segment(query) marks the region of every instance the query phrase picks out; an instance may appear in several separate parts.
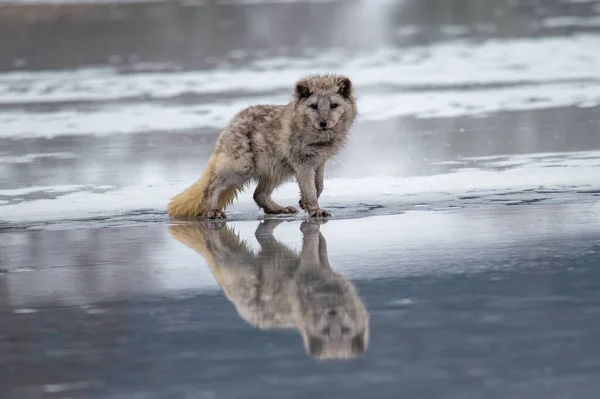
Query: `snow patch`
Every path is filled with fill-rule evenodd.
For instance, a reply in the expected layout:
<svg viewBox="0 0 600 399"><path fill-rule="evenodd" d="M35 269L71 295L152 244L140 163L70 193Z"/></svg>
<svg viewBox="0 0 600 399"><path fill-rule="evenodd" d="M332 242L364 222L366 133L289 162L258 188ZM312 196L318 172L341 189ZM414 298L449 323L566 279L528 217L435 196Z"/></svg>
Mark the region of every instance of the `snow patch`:
<svg viewBox="0 0 600 399"><path fill-rule="evenodd" d="M480 195L501 190L516 191L530 189L559 189L567 187L585 187L589 189L600 189L599 152L577 152L572 158L564 154L562 159L548 158L548 154L521 155L513 168L499 171L474 169L462 169L452 173L431 176L400 178L396 177L344 178L328 179L320 201L323 206L334 204L338 206L355 207L360 203L381 203L412 204L427 201L433 203L440 200L476 192ZM46 187L42 191L49 191L64 194L52 199L39 199L16 204L0 205L1 220L8 222L71 220L116 216L142 210L164 214L169 199L188 187L193 181L179 182L117 188L103 193L85 191L71 192L79 186ZM274 197L283 204L296 204L298 200L297 184L289 183L276 190ZM240 195L239 201L229 212L253 212L257 209L252 199L252 188ZM0 196L21 195L42 190L38 188L29 188L18 190L2 190ZM498 163L497 159L491 159L491 164Z"/></svg>
<svg viewBox="0 0 600 399"><path fill-rule="evenodd" d="M28 154L17 156L0 156L0 163L19 164L26 163L30 163L34 162L39 159L55 159L62 160L78 158L76 157L78 156L72 153L60 152L62 153L36 153Z"/></svg>
<svg viewBox="0 0 600 399"><path fill-rule="evenodd" d="M60 186L46 186L30 187L15 189L0 190L0 196L16 197L30 194L39 192L50 193L65 193L74 191L79 190L85 187L81 185L62 185Z"/></svg>

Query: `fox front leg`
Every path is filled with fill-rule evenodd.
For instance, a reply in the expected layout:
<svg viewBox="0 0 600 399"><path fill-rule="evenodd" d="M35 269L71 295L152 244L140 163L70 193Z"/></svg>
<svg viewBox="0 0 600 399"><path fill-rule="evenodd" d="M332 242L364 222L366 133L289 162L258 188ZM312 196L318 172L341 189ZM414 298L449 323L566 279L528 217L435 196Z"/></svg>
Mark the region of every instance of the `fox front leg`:
<svg viewBox="0 0 600 399"><path fill-rule="evenodd" d="M316 169L309 167L302 167L297 171L296 175L301 193L301 197L299 203L300 207L308 213L310 217L326 217L331 216L329 212L319 207L316 183Z"/></svg>
<svg viewBox="0 0 600 399"><path fill-rule="evenodd" d="M317 198L320 198L321 193L323 192L324 186L324 162L323 164L318 167L317 167L315 175L315 183L317 195Z"/></svg>

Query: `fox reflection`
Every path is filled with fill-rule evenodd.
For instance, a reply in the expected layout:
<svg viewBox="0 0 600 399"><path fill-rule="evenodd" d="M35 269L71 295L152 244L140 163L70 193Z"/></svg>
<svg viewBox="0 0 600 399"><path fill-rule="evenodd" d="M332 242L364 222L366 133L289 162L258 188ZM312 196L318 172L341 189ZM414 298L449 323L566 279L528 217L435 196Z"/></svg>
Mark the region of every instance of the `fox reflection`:
<svg viewBox="0 0 600 399"><path fill-rule="evenodd" d="M326 242L319 230L320 225L316 222L304 222L301 226L303 241L301 253L297 253L275 239L273 232L282 220L266 220L259 225L254 235L262 248L256 255L224 222L197 221L192 224L169 226L173 237L199 253L205 258L218 282L228 298L235 306L240 316L256 327L263 329L276 328L297 328L301 334L308 353L318 359L344 359L359 356L365 352L368 341L368 314L352 284L333 271L329 265Z"/></svg>

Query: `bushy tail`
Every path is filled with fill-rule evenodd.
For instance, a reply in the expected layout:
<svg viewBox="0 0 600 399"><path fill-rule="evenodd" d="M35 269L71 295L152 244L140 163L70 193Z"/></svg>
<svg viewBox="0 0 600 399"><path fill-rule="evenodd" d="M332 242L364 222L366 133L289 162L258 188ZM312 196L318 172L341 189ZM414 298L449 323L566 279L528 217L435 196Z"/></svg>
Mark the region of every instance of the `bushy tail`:
<svg viewBox="0 0 600 399"><path fill-rule="evenodd" d="M243 252L249 257L252 252L247 243L241 239L235 232L224 225L218 229L219 242L213 242L213 246L209 245L210 240L210 234L215 234L214 230L206 232L215 228L210 225L203 225L202 222L195 221L191 224L179 225L173 225L169 226L169 231L173 238L174 238L201 255L206 261L219 285L221 286L228 298L232 298L228 282L234 278L230 274L226 268L222 268L217 259L217 255L214 248L224 246L234 252Z"/></svg>
<svg viewBox="0 0 600 399"><path fill-rule="evenodd" d="M205 192L217 163L217 156L214 152L209 159L208 163L203 173L200 178L184 191L172 198L168 206L168 215L171 217L196 217L200 216L213 209L206 209ZM229 187L220 194L218 200L218 209L222 210L233 202L237 198L238 192L244 187Z"/></svg>

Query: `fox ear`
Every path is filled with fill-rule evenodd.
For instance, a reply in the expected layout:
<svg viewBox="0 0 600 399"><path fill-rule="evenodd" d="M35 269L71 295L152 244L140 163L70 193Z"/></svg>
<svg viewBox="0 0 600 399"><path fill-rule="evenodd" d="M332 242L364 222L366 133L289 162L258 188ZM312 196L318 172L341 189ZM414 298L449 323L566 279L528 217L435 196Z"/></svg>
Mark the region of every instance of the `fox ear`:
<svg viewBox="0 0 600 399"><path fill-rule="evenodd" d="M311 96L311 94L310 90L306 84L302 82L301 82L297 84L295 89L298 99L301 100L305 99Z"/></svg>
<svg viewBox="0 0 600 399"><path fill-rule="evenodd" d="M352 86L351 81L347 78L343 78L339 81L338 86L339 86L338 93L339 94L346 98L349 98L351 94L352 90Z"/></svg>

